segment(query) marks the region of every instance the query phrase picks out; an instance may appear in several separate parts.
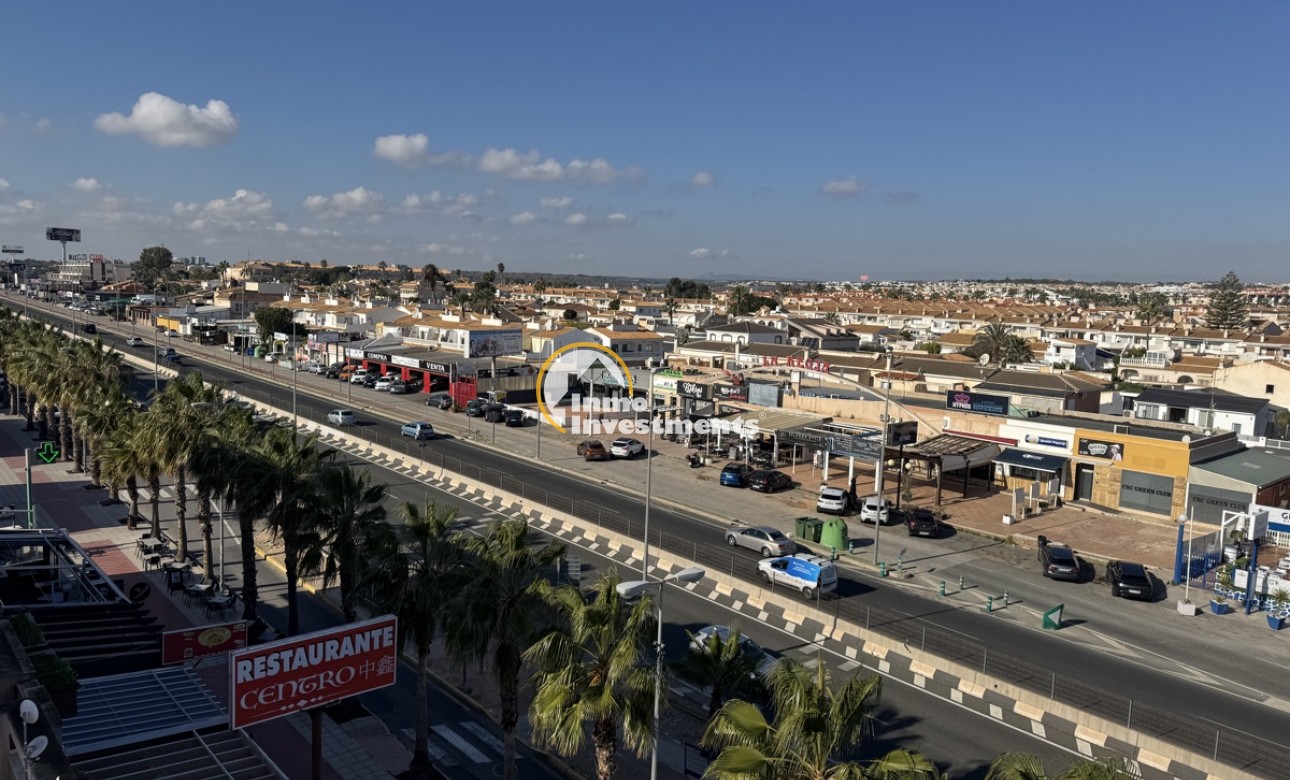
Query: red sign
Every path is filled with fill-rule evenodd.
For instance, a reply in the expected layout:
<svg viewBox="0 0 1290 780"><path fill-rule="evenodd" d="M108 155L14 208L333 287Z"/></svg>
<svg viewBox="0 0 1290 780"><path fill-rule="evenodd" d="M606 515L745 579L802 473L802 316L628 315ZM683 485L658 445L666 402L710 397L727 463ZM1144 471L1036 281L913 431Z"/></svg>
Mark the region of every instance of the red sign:
<svg viewBox="0 0 1290 780"><path fill-rule="evenodd" d="M214 655L221 655L246 647L247 643L247 622L234 622L230 623L183 629L164 632L162 638L162 664L172 664Z"/></svg>
<svg viewBox="0 0 1290 780"><path fill-rule="evenodd" d="M787 357L782 360L777 356L762 356L761 366L783 366L793 368L798 368L821 373L828 373L831 367L830 363L826 361L796 357Z"/></svg>
<svg viewBox="0 0 1290 780"><path fill-rule="evenodd" d="M393 615L243 649L231 655L231 727L237 729L324 705L334 701L395 684L398 659L397 620Z"/></svg>

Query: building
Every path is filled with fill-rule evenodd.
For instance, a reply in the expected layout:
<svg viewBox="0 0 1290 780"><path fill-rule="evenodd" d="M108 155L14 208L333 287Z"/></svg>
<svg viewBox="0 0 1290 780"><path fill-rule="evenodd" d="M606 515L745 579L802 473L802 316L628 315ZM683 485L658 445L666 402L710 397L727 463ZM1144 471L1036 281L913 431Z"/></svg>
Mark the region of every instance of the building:
<svg viewBox="0 0 1290 780"><path fill-rule="evenodd" d="M664 354L664 338L656 333L639 329L632 323L614 323L603 327L588 328L585 332L589 337L595 339L602 345L620 356L628 367L654 365L661 364Z"/></svg>
<svg viewBox="0 0 1290 780"><path fill-rule="evenodd" d="M1204 429L1231 431L1242 437L1254 437L1267 436L1271 430L1275 416L1270 401L1265 398L1250 398L1221 390L1209 389L1184 390L1161 388L1147 388L1134 400L1133 417L1137 419L1184 423Z"/></svg>

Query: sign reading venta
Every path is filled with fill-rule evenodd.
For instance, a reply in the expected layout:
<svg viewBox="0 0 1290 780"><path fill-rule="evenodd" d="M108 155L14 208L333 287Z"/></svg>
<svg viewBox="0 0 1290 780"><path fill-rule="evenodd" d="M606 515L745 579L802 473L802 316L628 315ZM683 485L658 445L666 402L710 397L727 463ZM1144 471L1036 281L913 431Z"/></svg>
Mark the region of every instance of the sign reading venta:
<svg viewBox="0 0 1290 780"><path fill-rule="evenodd" d="M238 729L394 684L398 660L397 619L392 615L243 649L231 655L231 728Z"/></svg>

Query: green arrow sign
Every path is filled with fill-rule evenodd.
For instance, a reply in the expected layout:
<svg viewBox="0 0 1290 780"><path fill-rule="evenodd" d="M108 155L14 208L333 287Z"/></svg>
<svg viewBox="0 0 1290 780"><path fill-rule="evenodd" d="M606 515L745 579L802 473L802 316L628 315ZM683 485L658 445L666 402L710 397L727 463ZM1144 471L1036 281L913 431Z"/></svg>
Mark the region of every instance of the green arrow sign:
<svg viewBox="0 0 1290 780"><path fill-rule="evenodd" d="M1062 626L1062 617L1064 609L1064 604L1060 604L1043 613L1043 629L1052 630L1059 630Z"/></svg>
<svg viewBox="0 0 1290 780"><path fill-rule="evenodd" d="M46 440L36 454L47 464L51 463L58 458L59 452L54 443Z"/></svg>

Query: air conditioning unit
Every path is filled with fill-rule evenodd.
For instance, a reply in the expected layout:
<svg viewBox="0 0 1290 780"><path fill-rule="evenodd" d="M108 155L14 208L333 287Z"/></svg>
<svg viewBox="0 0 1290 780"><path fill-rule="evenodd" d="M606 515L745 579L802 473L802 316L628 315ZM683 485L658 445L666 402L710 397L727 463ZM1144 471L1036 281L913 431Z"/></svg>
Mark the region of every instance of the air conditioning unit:
<svg viewBox="0 0 1290 780"><path fill-rule="evenodd" d="M1126 435L1130 433L1130 426L1117 424L1113 426L1113 432L1117 434L1124 434Z"/></svg>
<svg viewBox="0 0 1290 780"><path fill-rule="evenodd" d="M1134 409L1125 409L1123 412L1123 417L1132 419L1134 416Z"/></svg>

